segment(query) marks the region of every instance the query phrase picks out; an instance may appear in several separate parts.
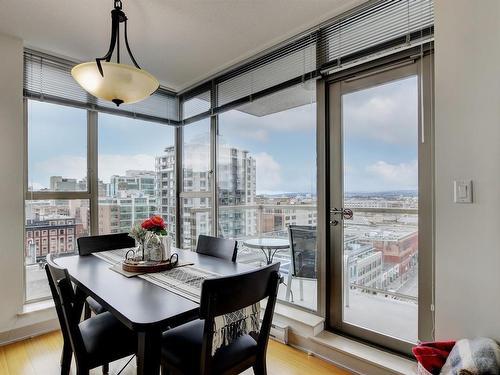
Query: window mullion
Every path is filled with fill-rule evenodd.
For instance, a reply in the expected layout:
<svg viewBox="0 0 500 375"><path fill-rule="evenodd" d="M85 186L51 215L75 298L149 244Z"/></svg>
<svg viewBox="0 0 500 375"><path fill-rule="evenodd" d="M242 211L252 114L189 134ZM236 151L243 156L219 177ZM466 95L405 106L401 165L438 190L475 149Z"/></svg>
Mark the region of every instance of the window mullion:
<svg viewBox="0 0 500 375"><path fill-rule="evenodd" d="M98 182L98 113L95 111L87 111L88 126L87 129L87 151L88 155L87 160L87 167L88 189L90 201L90 227L91 235L97 235L99 232L98 223L99 213L98 201L99 197Z"/></svg>
<svg viewBox="0 0 500 375"><path fill-rule="evenodd" d="M183 129L181 126L177 126L175 132L175 170L176 198L175 206L176 218L176 224L175 239L176 247L181 248L182 241L181 240L181 201L180 196L182 192L183 186L183 169L182 165L183 145Z"/></svg>
<svg viewBox="0 0 500 375"><path fill-rule="evenodd" d="M218 236L218 227L217 223L218 219L218 210L217 187L217 116L215 115L210 117L210 177L212 205L211 213L212 219L212 233L214 236Z"/></svg>

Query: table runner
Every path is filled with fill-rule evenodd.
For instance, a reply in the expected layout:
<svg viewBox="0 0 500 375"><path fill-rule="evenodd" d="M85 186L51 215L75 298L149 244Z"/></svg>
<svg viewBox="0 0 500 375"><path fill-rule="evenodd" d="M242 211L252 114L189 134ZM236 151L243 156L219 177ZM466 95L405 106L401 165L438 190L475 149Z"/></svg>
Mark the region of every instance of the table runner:
<svg viewBox="0 0 500 375"><path fill-rule="evenodd" d="M184 266L156 273L143 274L137 276L194 302L199 303L200 301L202 283L206 279L218 277L222 275L190 265ZM214 333L212 345L212 354L213 356L218 348L228 345L240 336L254 332L258 332L260 324L260 304L258 303L231 313L216 317L214 323ZM136 248L127 248L95 253L92 254L112 265L122 262L125 257L126 252Z"/></svg>
<svg viewBox="0 0 500 375"><path fill-rule="evenodd" d="M163 288L197 303L200 303L201 289L202 282L206 279L218 277L222 275L190 265L184 266L156 273L143 274L137 276ZM130 250L135 250L135 248L126 248L95 253L92 254L112 265L122 262L125 257L126 252Z"/></svg>

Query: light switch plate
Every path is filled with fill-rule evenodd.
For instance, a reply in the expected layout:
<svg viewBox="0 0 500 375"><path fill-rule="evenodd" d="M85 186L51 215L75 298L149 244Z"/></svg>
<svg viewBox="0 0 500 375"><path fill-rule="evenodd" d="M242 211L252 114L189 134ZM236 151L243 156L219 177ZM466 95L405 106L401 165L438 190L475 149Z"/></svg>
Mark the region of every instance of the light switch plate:
<svg viewBox="0 0 500 375"><path fill-rule="evenodd" d="M472 180L458 180L454 181L454 202L457 203L472 203Z"/></svg>

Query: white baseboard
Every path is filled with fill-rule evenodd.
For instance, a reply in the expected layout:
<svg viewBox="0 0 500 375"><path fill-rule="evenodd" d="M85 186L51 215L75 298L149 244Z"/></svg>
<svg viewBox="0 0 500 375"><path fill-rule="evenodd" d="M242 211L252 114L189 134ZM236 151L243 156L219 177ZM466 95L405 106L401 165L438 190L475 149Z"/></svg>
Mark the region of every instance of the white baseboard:
<svg viewBox="0 0 500 375"><path fill-rule="evenodd" d="M311 355L316 356L352 373L362 375L412 375L416 374L416 364L410 360L402 358L396 355L379 350L353 340L330 333L326 331L316 337L305 337L298 334L291 329L289 332L289 344Z"/></svg>
<svg viewBox="0 0 500 375"><path fill-rule="evenodd" d="M8 331L0 332L0 346L2 346L15 342L23 340L37 336L60 329L59 321L56 319L49 320L33 324L21 327Z"/></svg>

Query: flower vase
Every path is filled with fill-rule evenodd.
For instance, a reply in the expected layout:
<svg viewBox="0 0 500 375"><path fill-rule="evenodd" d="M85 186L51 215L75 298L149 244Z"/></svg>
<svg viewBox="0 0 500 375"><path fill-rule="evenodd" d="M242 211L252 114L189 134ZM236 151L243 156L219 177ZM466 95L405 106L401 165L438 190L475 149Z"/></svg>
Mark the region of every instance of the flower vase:
<svg viewBox="0 0 500 375"><path fill-rule="evenodd" d="M162 236L149 232L146 237L146 241L145 250L147 254L147 259L144 260L148 261L159 262L163 260L163 244L161 238Z"/></svg>

